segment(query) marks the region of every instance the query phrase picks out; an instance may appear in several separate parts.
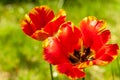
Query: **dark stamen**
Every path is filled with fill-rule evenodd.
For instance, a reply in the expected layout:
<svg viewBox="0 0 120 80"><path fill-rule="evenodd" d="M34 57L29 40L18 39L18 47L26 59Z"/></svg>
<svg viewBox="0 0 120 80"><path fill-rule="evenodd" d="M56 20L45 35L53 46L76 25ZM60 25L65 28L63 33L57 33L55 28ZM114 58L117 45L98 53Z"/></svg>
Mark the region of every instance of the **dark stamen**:
<svg viewBox="0 0 120 80"><path fill-rule="evenodd" d="M90 48L84 48L83 52L82 53L79 51L78 50L74 50L74 53L69 55L69 59L71 63L75 65L76 64L90 60L91 60L95 59L91 56L92 51L91 53Z"/></svg>
<svg viewBox="0 0 120 80"><path fill-rule="evenodd" d="M71 54L70 56L69 54L69 58L70 62L74 64L79 62L79 59L75 56Z"/></svg>
<svg viewBox="0 0 120 80"><path fill-rule="evenodd" d="M80 59L80 55L79 51L75 50L74 51L74 55L79 59Z"/></svg>
<svg viewBox="0 0 120 80"><path fill-rule="evenodd" d="M90 48L86 48L88 49L84 49L84 53L85 54L81 55L81 62L87 61L89 56L91 52L90 53Z"/></svg>
<svg viewBox="0 0 120 80"><path fill-rule="evenodd" d="M86 51L85 50L86 55L89 55L90 53L90 48L85 49Z"/></svg>

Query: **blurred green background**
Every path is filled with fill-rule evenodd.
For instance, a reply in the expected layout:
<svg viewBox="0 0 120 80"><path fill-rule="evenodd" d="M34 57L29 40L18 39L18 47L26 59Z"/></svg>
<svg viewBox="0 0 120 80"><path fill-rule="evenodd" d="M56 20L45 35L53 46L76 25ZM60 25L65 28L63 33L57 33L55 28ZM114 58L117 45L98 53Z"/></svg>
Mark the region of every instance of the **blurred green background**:
<svg viewBox="0 0 120 80"><path fill-rule="evenodd" d="M112 37L110 43L116 43L120 44L120 40L119 42L120 36L120 0L0 0L0 80L51 80L49 68L49 64L43 60L42 51L42 46L41 42L32 39L24 34L21 29L20 25L20 21L24 16L27 13L35 6L46 5L53 9L56 14L61 8L65 10L66 10L67 16L67 20L74 22L74 24L78 26L81 19L82 20L84 17L89 16L95 16L99 19L104 19L107 23L107 29L110 29ZM108 65L103 67L95 66L90 67L85 70L87 75L86 76L85 80L120 80L120 57L118 57L118 58ZM55 67L54 70L54 79L57 80L70 80L64 75L60 74L56 72Z"/></svg>

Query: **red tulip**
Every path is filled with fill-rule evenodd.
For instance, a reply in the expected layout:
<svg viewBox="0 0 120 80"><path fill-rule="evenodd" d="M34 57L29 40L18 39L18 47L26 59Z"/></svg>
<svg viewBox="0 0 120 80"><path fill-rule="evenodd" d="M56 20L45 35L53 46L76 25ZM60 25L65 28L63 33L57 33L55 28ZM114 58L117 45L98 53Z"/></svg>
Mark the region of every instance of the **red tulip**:
<svg viewBox="0 0 120 80"><path fill-rule="evenodd" d="M71 22L69 22L62 24L56 35L53 36L48 38L44 41L44 59L50 63L56 65L59 72L65 74L69 77L74 78L72 79L85 77L84 68L94 65L105 65L109 63L115 59L118 54L117 52L118 48L118 45L116 44L108 44L107 42L109 41L110 37L110 32L109 30L105 30L105 25L104 27L105 22L101 20L98 20L94 17L86 17L86 18L82 20L80 24L80 28L75 27Z"/></svg>
<svg viewBox="0 0 120 80"><path fill-rule="evenodd" d="M75 56L74 55L74 53L76 53L80 46L79 43L81 36L80 30L76 27L71 24L71 22L66 22L68 23L63 24L57 34L58 35L53 36L55 37L50 37L45 40L44 45L44 56L45 60L46 60L50 63L56 65L57 65L58 71L65 74L70 77L74 78L83 77L85 76L85 73L83 72L83 68L78 68L74 62L78 63L77 62L77 59L79 62L79 59ZM72 55L76 58L76 60L73 60L72 62Z"/></svg>
<svg viewBox="0 0 120 80"><path fill-rule="evenodd" d="M66 16L65 12L64 10L60 10L60 11L55 17L53 10L46 6L39 6L41 7L36 7L32 9L29 13L25 15L25 17L21 22L22 29L24 33L33 38L37 40L41 40L42 41L47 38L47 37L52 36L57 32L61 24L65 22Z"/></svg>

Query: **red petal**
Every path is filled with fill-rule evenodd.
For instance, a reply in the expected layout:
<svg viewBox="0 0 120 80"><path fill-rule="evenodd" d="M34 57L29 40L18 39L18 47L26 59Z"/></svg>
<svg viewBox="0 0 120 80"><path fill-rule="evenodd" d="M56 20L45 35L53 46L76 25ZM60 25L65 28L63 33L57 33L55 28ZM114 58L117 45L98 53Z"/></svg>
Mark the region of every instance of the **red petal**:
<svg viewBox="0 0 120 80"><path fill-rule="evenodd" d="M94 65L93 61L91 60L92 61L88 61L90 60L83 62L77 65L75 65L79 68L84 68Z"/></svg>
<svg viewBox="0 0 120 80"><path fill-rule="evenodd" d="M63 45L62 47L58 39L54 37L50 37L44 41L44 55L45 61L46 59L49 63L54 64L59 64L65 62L69 61L67 60L69 59L67 59L65 54L66 54L65 50L63 50Z"/></svg>
<svg viewBox="0 0 120 80"><path fill-rule="evenodd" d="M30 11L29 16L34 25L35 25L36 29L37 30L38 30L44 27L49 21L53 19L54 15L53 11L48 7L46 6L39 6L41 7L36 7L34 8Z"/></svg>
<svg viewBox="0 0 120 80"><path fill-rule="evenodd" d="M110 38L110 31L108 30L106 30L101 33L95 36L94 37L93 46L92 44L91 48L96 51L100 49L103 45L105 45Z"/></svg>
<svg viewBox="0 0 120 80"><path fill-rule="evenodd" d="M102 20L98 20L96 17L92 16L88 16L90 17L85 17L80 23L80 25L86 27L84 26L89 27L90 27L94 29L95 30L97 30L97 32L104 30L106 26L106 23Z"/></svg>
<svg viewBox="0 0 120 80"><path fill-rule="evenodd" d="M68 23L63 24L59 30L57 35L60 40L62 45L66 48L67 51L71 52L75 51L73 50L75 49L79 46L77 45L79 42L80 37L81 39L81 34L79 29L71 24L71 22L66 22Z"/></svg>
<svg viewBox="0 0 120 80"><path fill-rule="evenodd" d="M64 63L57 66L59 72L65 74L69 77L73 78L73 79L85 77L85 72L84 74L83 69L80 69L68 63Z"/></svg>
<svg viewBox="0 0 120 80"><path fill-rule="evenodd" d="M46 6L39 6L41 7L37 7L33 8L30 12L28 16L28 14L24 16L26 17L21 21L21 25L24 32L25 33L30 36L34 38L35 39L40 40L44 40L47 36L48 38L47 34L48 36L48 33L42 30L44 29L41 28L44 28L47 24L49 22L54 18L54 14L52 10ZM41 29L42 31L40 31ZM50 37L50 34L49 35Z"/></svg>
<svg viewBox="0 0 120 80"><path fill-rule="evenodd" d="M65 11L61 10L57 16L52 19L53 20L49 22L44 28L44 30L52 35L57 32L61 24L65 22L66 18L66 16Z"/></svg>
<svg viewBox="0 0 120 80"><path fill-rule="evenodd" d="M25 17L22 21L21 19L21 25L22 29L24 32L26 34L30 36L32 35L34 31L34 26L33 28L34 25L31 21L28 15L25 15Z"/></svg>
<svg viewBox="0 0 120 80"><path fill-rule="evenodd" d="M84 24L82 24L81 28L80 26L82 35L84 45L85 47L89 47L93 44L94 38L97 34L96 30L92 29L94 28L88 27L88 25Z"/></svg>
<svg viewBox="0 0 120 80"><path fill-rule="evenodd" d="M98 20L94 17L92 16L91 16L84 18L80 23L81 33L82 31L83 42L85 46L85 47L89 47L93 44L94 38L94 36L98 35L96 34L98 33L103 30L104 30L105 26L105 22L101 20Z"/></svg>
<svg viewBox="0 0 120 80"><path fill-rule="evenodd" d="M95 59L98 60L104 61L109 63L110 62L114 59L115 59L118 54L117 52L118 48L118 45L116 44L111 44L103 46L97 53L96 52Z"/></svg>
<svg viewBox="0 0 120 80"><path fill-rule="evenodd" d="M108 30L106 30L100 34L100 36L102 40L103 44L107 42L110 38L111 36L110 35L110 31Z"/></svg>
<svg viewBox="0 0 120 80"><path fill-rule="evenodd" d="M33 33L31 37L37 40L43 41L44 40L50 36L52 36L50 34L42 30L37 30L37 31Z"/></svg>

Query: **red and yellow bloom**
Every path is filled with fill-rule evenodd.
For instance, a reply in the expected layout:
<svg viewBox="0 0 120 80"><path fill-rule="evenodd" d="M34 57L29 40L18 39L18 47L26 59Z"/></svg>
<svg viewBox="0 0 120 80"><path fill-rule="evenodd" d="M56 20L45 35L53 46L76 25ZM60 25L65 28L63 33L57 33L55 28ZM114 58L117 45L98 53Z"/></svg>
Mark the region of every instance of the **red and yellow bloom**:
<svg viewBox="0 0 120 80"><path fill-rule="evenodd" d="M105 30L106 25L105 21L101 20L99 20L96 18L91 16L89 17L84 18L80 23L80 27L78 27L74 26L71 22L65 22L66 18L66 16L65 11L61 10L59 12L55 17L53 10L46 6L39 6L41 7L36 7L32 9L29 13L25 15L25 17L21 22L21 26L24 33L33 38L41 41L45 40L44 43L44 59L50 63L56 65L59 72L62 73L63 73L70 77L74 79L79 78L85 77L84 68L85 68L92 65L105 65L109 63L116 58L118 54L117 55L118 45L116 44L108 44L107 42L109 41L110 37L110 32L109 30Z"/></svg>
<svg viewBox="0 0 120 80"><path fill-rule="evenodd" d="M105 30L106 25L105 21L101 20L97 20L95 17L91 16L89 17L87 17L83 19L80 23L80 29L82 36L83 44L82 44L84 49L85 49L87 50L85 51L90 53L86 55L88 60L89 61L85 62L85 64L84 66L79 66L80 67L84 67L85 65L88 66L89 65L86 65L87 64L92 65L94 64L99 65L103 65L107 64L116 58L117 54L118 46L117 44L107 44L108 40L109 42L110 36L110 32L109 30ZM83 64L82 64L83 65L84 63Z"/></svg>
<svg viewBox="0 0 120 80"><path fill-rule="evenodd" d="M81 34L79 29L77 27L73 26L71 22L66 22L68 23L65 23L61 26L59 31L58 31L57 35L53 36L55 37L50 37L45 40L44 45L44 56L45 60L46 60L50 63L56 65L57 65L58 71L62 73L64 73L68 76L75 78L80 77L84 77L85 75L82 68L76 68L78 67L74 64L74 60L73 62L71 57L74 56L74 52L77 53L77 51L80 47L79 43L80 39L78 38L81 38Z"/></svg>
<svg viewBox="0 0 120 80"><path fill-rule="evenodd" d="M57 34L52 37L47 38L44 43L44 56L45 60L46 60L50 63L56 65L59 72L63 73L72 78L81 78L85 76L85 74L83 70L86 67L93 65L104 65L109 63L116 58L117 54L118 46L117 44L107 44L107 43L110 38L110 31L108 30L104 30L105 28L105 22L101 20L98 20L94 17L85 17L80 23L80 28L73 26L71 22L64 23L60 28L57 33Z"/></svg>
<svg viewBox="0 0 120 80"><path fill-rule="evenodd" d="M53 10L52 11L49 7L45 6L39 6L41 7L36 7L32 9L29 13L30 14L26 14L25 17L21 22L22 29L24 32L24 33L37 40L43 40L50 36L52 36L56 33L59 28L60 25L65 22L66 16L65 12L64 10L60 10L60 11L55 17Z"/></svg>

